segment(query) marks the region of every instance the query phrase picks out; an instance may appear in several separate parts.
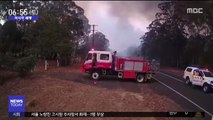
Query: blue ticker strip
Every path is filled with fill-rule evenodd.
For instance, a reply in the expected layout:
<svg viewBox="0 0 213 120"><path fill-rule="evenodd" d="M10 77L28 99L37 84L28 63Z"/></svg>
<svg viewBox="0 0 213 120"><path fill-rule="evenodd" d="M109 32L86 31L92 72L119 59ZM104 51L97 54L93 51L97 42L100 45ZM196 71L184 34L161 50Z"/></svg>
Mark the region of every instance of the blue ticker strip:
<svg viewBox="0 0 213 120"><path fill-rule="evenodd" d="M15 20L15 16L10 16L9 15L8 20Z"/></svg>
<svg viewBox="0 0 213 120"><path fill-rule="evenodd" d="M38 20L40 18L37 16L32 16L32 20Z"/></svg>
<svg viewBox="0 0 213 120"><path fill-rule="evenodd" d="M38 20L40 18L37 16L8 16L8 20Z"/></svg>

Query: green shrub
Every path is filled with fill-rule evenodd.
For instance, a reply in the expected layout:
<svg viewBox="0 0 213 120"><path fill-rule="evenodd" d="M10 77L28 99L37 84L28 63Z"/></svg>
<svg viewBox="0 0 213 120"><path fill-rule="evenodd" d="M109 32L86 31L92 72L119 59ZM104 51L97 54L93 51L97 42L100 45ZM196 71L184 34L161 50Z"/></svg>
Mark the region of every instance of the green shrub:
<svg viewBox="0 0 213 120"><path fill-rule="evenodd" d="M0 58L0 68L8 69L12 69L14 65L16 62L15 58L11 56L7 55L1 55Z"/></svg>
<svg viewBox="0 0 213 120"><path fill-rule="evenodd" d="M36 63L36 61L35 57L31 56L27 56L29 57L24 57L17 60L15 66L14 64L14 69L18 72L20 76L24 76L31 71L34 67Z"/></svg>
<svg viewBox="0 0 213 120"><path fill-rule="evenodd" d="M61 57L59 60L61 66L66 66L70 64L70 57L68 56L63 56L65 57Z"/></svg>

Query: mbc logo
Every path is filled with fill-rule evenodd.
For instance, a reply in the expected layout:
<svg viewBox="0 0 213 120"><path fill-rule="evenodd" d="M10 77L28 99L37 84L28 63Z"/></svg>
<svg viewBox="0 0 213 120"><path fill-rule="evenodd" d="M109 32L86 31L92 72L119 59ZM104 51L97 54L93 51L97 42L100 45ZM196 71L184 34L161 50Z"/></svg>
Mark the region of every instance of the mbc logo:
<svg viewBox="0 0 213 120"><path fill-rule="evenodd" d="M203 12L203 8L187 8L187 13L194 14L202 14Z"/></svg>

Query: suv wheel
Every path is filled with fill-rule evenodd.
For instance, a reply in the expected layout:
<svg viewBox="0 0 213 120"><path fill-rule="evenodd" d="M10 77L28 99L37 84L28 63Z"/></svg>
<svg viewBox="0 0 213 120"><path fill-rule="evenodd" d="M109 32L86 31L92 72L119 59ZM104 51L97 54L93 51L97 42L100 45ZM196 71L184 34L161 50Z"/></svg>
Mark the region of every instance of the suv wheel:
<svg viewBox="0 0 213 120"><path fill-rule="evenodd" d="M203 87L203 91L206 93L208 93L210 89L210 88L208 84L204 84Z"/></svg>
<svg viewBox="0 0 213 120"><path fill-rule="evenodd" d="M188 85L192 84L191 83L189 78L187 76L185 83Z"/></svg>

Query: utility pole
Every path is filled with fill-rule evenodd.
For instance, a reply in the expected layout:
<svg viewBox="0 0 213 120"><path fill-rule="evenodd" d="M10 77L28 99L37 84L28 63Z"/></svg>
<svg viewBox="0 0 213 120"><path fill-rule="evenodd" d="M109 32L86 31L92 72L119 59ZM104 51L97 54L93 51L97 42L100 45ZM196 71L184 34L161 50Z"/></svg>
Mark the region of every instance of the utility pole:
<svg viewBox="0 0 213 120"><path fill-rule="evenodd" d="M99 26L98 25L94 25L93 23L92 28L93 34L92 47L94 50L94 38L95 26Z"/></svg>
<svg viewBox="0 0 213 120"><path fill-rule="evenodd" d="M139 42L141 42L140 55L141 57L145 57L145 55L143 56L142 52L143 44L144 42L142 37L138 38L142 40Z"/></svg>

